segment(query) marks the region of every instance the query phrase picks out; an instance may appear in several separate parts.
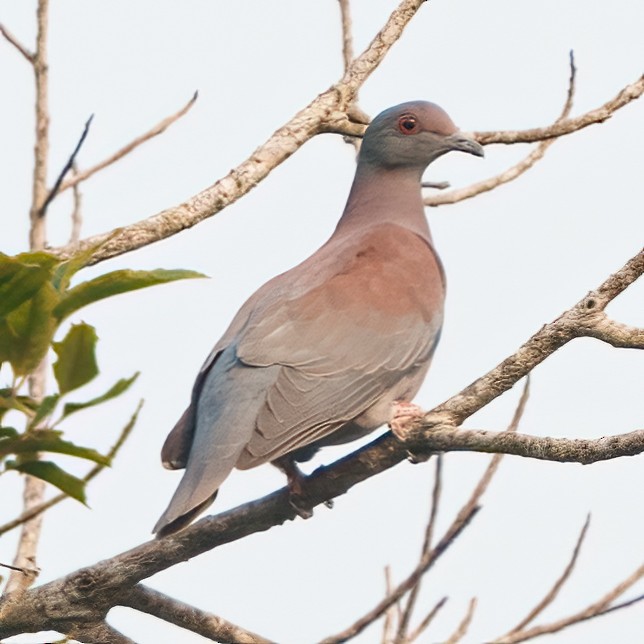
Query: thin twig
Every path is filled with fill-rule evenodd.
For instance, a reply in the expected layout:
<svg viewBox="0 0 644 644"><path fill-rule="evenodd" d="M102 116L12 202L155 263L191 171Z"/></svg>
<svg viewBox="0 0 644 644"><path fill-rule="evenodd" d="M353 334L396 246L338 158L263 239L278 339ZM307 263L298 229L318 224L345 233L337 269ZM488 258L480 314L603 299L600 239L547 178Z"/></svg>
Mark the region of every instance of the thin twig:
<svg viewBox="0 0 644 644"><path fill-rule="evenodd" d="M141 584L139 584L123 596L118 598L118 605L132 608L146 613L202 636L216 642L235 642L235 644L270 644L270 640L249 631L218 616L198 609Z"/></svg>
<svg viewBox="0 0 644 644"><path fill-rule="evenodd" d="M0 23L0 32L9 43L14 46L29 63L33 64L35 56L33 52L29 51L4 25Z"/></svg>
<svg viewBox="0 0 644 644"><path fill-rule="evenodd" d="M508 631L508 635L522 630L536 618L548 606L554 601L563 586L569 578L573 570L579 554L590 523L590 514L588 514L580 533L570 559L564 570L552 587L539 603L529 612L527 616L523 619L513 628Z"/></svg>
<svg viewBox="0 0 644 644"><path fill-rule="evenodd" d="M436 206L456 203L494 189L517 178L536 164L545 154L547 150L557 139L551 138L542 141L524 158L516 164L497 175L465 187L436 195L427 196L423 201L426 206ZM566 99L562 111L555 124L565 120L569 115L573 105L576 81L576 67L574 61L574 54L572 49L569 54L570 75Z"/></svg>
<svg viewBox="0 0 644 644"><path fill-rule="evenodd" d="M0 525L0 536L9 531L32 519L62 501L70 498L68 495L61 493L44 502L37 505L24 512L15 519L4 524ZM129 436L136 422L139 413L143 405L143 401L140 401L138 406L130 420L122 430L118 438L106 456L111 463L114 460L120 449ZM96 464L82 479L83 482L88 483L100 473L106 466L102 464Z"/></svg>
<svg viewBox="0 0 644 644"><path fill-rule="evenodd" d="M364 629L382 616L386 610L397 602L416 584L418 579L430 569L438 558L447 550L469 524L480 509L478 505L469 503L463 508L438 544L428 553L423 557L412 573L370 611L342 632L324 639L320 644L337 644L345 642L361 633Z"/></svg>
<svg viewBox="0 0 644 644"><path fill-rule="evenodd" d="M341 13L342 37L342 49L344 69L346 74L354 58L352 31L352 23L350 13L350 0L339 0L339 4Z"/></svg>
<svg viewBox="0 0 644 644"><path fill-rule="evenodd" d="M423 181L421 184L422 189L423 188L440 190L444 190L450 187L450 182L446 181L435 182L433 181Z"/></svg>
<svg viewBox="0 0 644 644"><path fill-rule="evenodd" d="M37 574L38 572L37 570L22 568L0 562L0 567L1 567L22 573L23 575Z"/></svg>
<svg viewBox="0 0 644 644"><path fill-rule="evenodd" d="M419 563L412 573L370 611L345 630L333 636L324 639L322 644L334 644L346 641L356 636L372 623L382 616L387 609L396 603L409 591L417 585L419 581L435 562L450 546L467 526L480 508L478 504L497 470L502 458L501 454L495 454L469 498L460 510L440 541L435 547L422 553ZM529 396L529 379L526 378L522 394L508 429L508 433L513 433L517 428Z"/></svg>
<svg viewBox="0 0 644 644"><path fill-rule="evenodd" d="M446 641L445 644L457 644L466 634L473 617L477 603L477 599L475 597L470 600L467 612L455 631Z"/></svg>
<svg viewBox="0 0 644 644"><path fill-rule="evenodd" d="M631 586L644 577L644 563L624 580L597 601L576 613L560 620L518 632L505 635L498 639L492 640L493 644L514 644L532 639L542 635L558 632L570 626L605 614L611 611L626 607L644 598L643 596L625 602L617 606L611 607L610 604L623 594Z"/></svg>
<svg viewBox="0 0 644 644"><path fill-rule="evenodd" d="M136 138L106 159L95 165L87 169L80 171L62 183L57 193L61 193L87 179L101 170L115 163L141 145L151 139L162 133L170 126L177 121L189 111L195 103L198 97L198 92L195 92L187 104L175 113L163 119L144 134Z"/></svg>
<svg viewBox="0 0 644 644"><path fill-rule="evenodd" d="M63 180L67 173L71 170L75 163L76 158L88 134L94 115L92 114L86 122L82 133L78 141L76 146L48 194L39 212L40 218L44 217L48 206L58 193Z"/></svg>
<svg viewBox="0 0 644 644"><path fill-rule="evenodd" d="M434 527L438 512L440 498L442 490L442 469L443 455L439 453L435 458L435 463L434 482L431 497L430 513L427 525L425 531L423 544L421 550L421 557L431 549L433 539ZM401 644L405 641L410 621L422 582L422 577L415 586L410 591L405 608L399 621L396 637L396 642Z"/></svg>
<svg viewBox="0 0 644 644"><path fill-rule="evenodd" d="M382 640L383 644L390 644L393 640L392 635L396 621L400 619L400 608L399 604L391 606L385 613L383 623L383 635ZM385 581L385 596L388 596L392 592L393 584L390 565L386 565L384 569Z"/></svg>
<svg viewBox="0 0 644 644"><path fill-rule="evenodd" d="M621 89L617 95L600 106L577 117L565 119L548 126L533 128L525 130L485 131L473 133L474 138L483 145L498 144L532 143L551 138L555 138L575 132L594 124L606 121L617 111L638 98L644 93L644 74L636 80Z"/></svg>
<svg viewBox="0 0 644 644"><path fill-rule="evenodd" d="M82 214L82 196L79 184L75 184L72 189L73 195L73 206L71 216L71 230L69 244L77 244L80 239L80 235L83 221ZM78 172L76 164L72 164L72 171L74 175Z"/></svg>
<svg viewBox="0 0 644 644"><path fill-rule="evenodd" d="M448 596L444 596L437 602L412 633L408 635L405 644L412 644L429 626L440 610L448 600Z"/></svg>

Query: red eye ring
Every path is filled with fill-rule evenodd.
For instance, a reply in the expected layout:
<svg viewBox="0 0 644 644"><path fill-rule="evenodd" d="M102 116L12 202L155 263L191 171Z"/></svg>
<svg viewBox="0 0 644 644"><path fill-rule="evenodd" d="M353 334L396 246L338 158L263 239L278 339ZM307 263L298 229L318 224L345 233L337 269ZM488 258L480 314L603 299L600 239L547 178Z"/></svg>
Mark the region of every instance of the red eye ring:
<svg viewBox="0 0 644 644"><path fill-rule="evenodd" d="M418 121L414 115L410 114L405 114L400 117L398 121L398 127L400 132L406 135L414 134L418 132L419 128Z"/></svg>

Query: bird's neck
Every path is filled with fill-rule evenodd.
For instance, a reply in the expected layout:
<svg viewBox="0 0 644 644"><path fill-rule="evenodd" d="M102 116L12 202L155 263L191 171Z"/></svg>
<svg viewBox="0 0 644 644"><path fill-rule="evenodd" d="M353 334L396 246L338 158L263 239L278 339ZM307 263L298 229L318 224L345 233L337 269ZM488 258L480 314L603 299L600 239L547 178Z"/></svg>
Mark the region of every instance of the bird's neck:
<svg viewBox="0 0 644 644"><path fill-rule="evenodd" d="M340 232L344 234L354 227L362 229L387 223L396 225L409 229L431 244L431 237L422 202L421 189L422 169L407 168L397 169L388 169L359 163L344 212L337 226L334 235Z"/></svg>

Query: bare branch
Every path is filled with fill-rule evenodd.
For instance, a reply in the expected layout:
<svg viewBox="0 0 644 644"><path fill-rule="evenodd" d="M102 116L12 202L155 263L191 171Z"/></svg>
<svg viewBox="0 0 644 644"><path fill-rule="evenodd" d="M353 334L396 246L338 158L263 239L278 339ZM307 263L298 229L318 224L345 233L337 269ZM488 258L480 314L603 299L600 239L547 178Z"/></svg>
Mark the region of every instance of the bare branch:
<svg viewBox="0 0 644 644"><path fill-rule="evenodd" d="M437 407L425 417L425 430L437 425L459 426L467 418L506 391L559 348L575 338L589 335L589 330L603 325L601 313L609 303L644 273L644 250L641 250L618 271L606 279L596 290L592 291L559 317L536 333L513 354L489 372L475 381L460 393ZM640 453L636 447L637 437L627 433L620 441L625 448L624 455ZM610 458L610 450L602 452L600 443L590 443L589 447L601 448L595 452L598 459ZM556 449L547 449L552 457L556 455ZM510 442L523 440L509 437ZM611 439L600 439L609 443ZM572 458L578 462L585 461ZM625 443L631 444L629 449Z"/></svg>
<svg viewBox="0 0 644 644"><path fill-rule="evenodd" d="M342 36L343 47L342 48L344 68L345 73L347 72L354 57L352 33L352 25L350 13L350 0L339 0L341 14Z"/></svg>
<svg viewBox="0 0 644 644"><path fill-rule="evenodd" d="M346 641L354 637L379 618L388 608L396 603L409 591L418 587L423 576L435 562L452 544L470 522L480 508L478 504L497 470L503 455L495 454L475 488L467 501L457 514L451 525L437 545L431 549L427 548L427 536L419 562L413 572L370 611L345 630L338 634L323 640L322 644L334 644ZM529 395L529 381L527 379L520 399L507 433L511 433L515 431L525 408ZM397 637L400 642L400 628Z"/></svg>
<svg viewBox="0 0 644 644"><path fill-rule="evenodd" d="M62 182L67 173L71 170L75 163L76 158L88 134L94 115L92 114L86 122L83 131L75 148L59 175L50 191L49 192L39 212L40 218L44 217L48 206L58 193Z"/></svg>
<svg viewBox="0 0 644 644"><path fill-rule="evenodd" d="M69 499L68 495L61 493L45 501L26 510L17 518L4 524L0 525L0 536L5 533L8 532L26 522L64 500ZM106 456L112 462L134 427L140 411L143 405L143 401L140 401L133 415L121 432L117 440ZM96 464L82 479L85 483L89 482L99 474L106 466L101 464Z"/></svg>
<svg viewBox="0 0 644 644"><path fill-rule="evenodd" d="M601 340L617 348L644 348L644 329L631 326L614 321L608 318L604 312L600 312L594 317L591 324L584 327L584 334L588 336Z"/></svg>
<svg viewBox="0 0 644 644"><path fill-rule="evenodd" d="M473 617L474 611L477 604L477 600L474 596L470 601L467 612L454 633L450 636L446 642L446 644L457 644L466 634Z"/></svg>
<svg viewBox="0 0 644 644"><path fill-rule="evenodd" d="M216 214L248 192L313 136L322 132L333 132L361 136L365 125L350 120L347 113L359 89L401 35L404 29L422 5L425 0L403 0L364 52L354 60L340 81L317 97L286 124L278 130L245 161L223 178L185 202L136 223L125 226L104 245L99 248L93 258L94 263L134 250L171 236ZM112 233L105 233L82 240L78 246L65 246L54 252L67 258L79 250L85 250L106 240Z"/></svg>
<svg viewBox="0 0 644 644"><path fill-rule="evenodd" d="M450 183L447 181L435 182L429 181L425 181L421 183L421 187L424 188L440 190L444 190L450 187Z"/></svg>
<svg viewBox="0 0 644 644"><path fill-rule="evenodd" d="M397 603L391 606L385 611L383 623L383 633L382 640L383 644L389 644L394 640L392 635L396 621L401 619L400 603ZM390 565L386 565L384 570L385 576L385 597L391 594L393 587L393 583Z"/></svg>
<svg viewBox="0 0 644 644"><path fill-rule="evenodd" d="M552 603L565 583L569 578L574 568L590 523L590 514L588 514L578 538L571 557L563 572L548 592L538 604L529 612L527 616L523 619L513 628L508 633L509 635L522 630L538 616L542 613L544 609Z"/></svg>
<svg viewBox="0 0 644 644"><path fill-rule="evenodd" d="M418 626L411 634L407 636L407 640L405 644L411 644L426 630L442 607L444 606L448 599L446 595L438 601Z"/></svg>
<svg viewBox="0 0 644 644"><path fill-rule="evenodd" d="M40 213L47 197L47 189L46 185L49 144L48 73L47 47L49 0L38 0L37 21L38 28L36 49L33 59L33 66L36 84L36 131L34 153L34 164L32 190L32 201L30 211L30 250L38 250L44 248L46 244L45 222Z"/></svg>
<svg viewBox="0 0 644 644"><path fill-rule="evenodd" d="M234 642L238 644L270 644L270 640L248 631L222 618L184 603L143 585L139 584L119 599L118 605L125 606L147 613L165 621L217 642Z"/></svg>
<svg viewBox="0 0 644 644"><path fill-rule="evenodd" d="M38 571L37 570L22 568L0 562L0 567L19 572L25 575L37 575Z"/></svg>
<svg viewBox="0 0 644 644"><path fill-rule="evenodd" d="M29 215L30 222L29 245L32 251L42 250L46 244L46 219L39 214L47 196L46 186L49 143L48 74L48 59L47 55L48 33L49 0L38 0L36 49L32 59L32 66L35 78L36 91L35 106L36 126L35 130L34 165L32 180L32 199ZM5 594L11 594L10 605L19 602L21 596L36 579L38 569L36 555L42 527L42 515L38 514L22 524L20 536L13 563L17 567L37 571L28 576L13 570L4 589ZM45 493L46 485L43 480L27 475L24 480L23 499L23 511L28 512L42 503ZM45 394L46 376L46 357L37 368L29 375L29 389L31 397L40 401Z"/></svg>
<svg viewBox="0 0 644 644"><path fill-rule="evenodd" d="M633 456L644 453L644 428L625 434L608 436L597 439L575 439L555 438L512 433L507 431L495 432L484 430L450 428L432 424L431 435L421 439L416 438L410 449L414 452L417 441L423 451L462 451L512 455L555 462L588 464L628 456ZM427 415L432 416L433 412Z"/></svg>
<svg viewBox="0 0 644 644"><path fill-rule="evenodd" d="M603 122L610 118L614 113L634 100L638 99L644 92L644 74L634 82L623 88L616 96L599 107L577 117L559 121L549 126L515 131L490 131L473 133L476 140L483 145L498 144L532 143L569 134L594 124Z"/></svg>
<svg viewBox="0 0 644 644"><path fill-rule="evenodd" d="M438 510L442 488L442 469L443 455L440 453L435 456L435 464L434 483L431 496L430 514L425 531L423 544L421 550L421 557L430 550L433 539L434 528ZM410 621L421 585L422 577L415 586L411 589L405 608L399 621L396 637L396 642L401 644L405 641Z"/></svg>
<svg viewBox="0 0 644 644"><path fill-rule="evenodd" d="M0 23L0 32L9 43L14 46L27 61L32 64L34 63L35 56L33 52L31 52L23 45L19 41L4 25Z"/></svg>
<svg viewBox="0 0 644 644"><path fill-rule="evenodd" d="M558 632L572 625L603 615L612 610L628 606L644 598L639 597L610 608L611 603L621 596L624 592L644 576L644 563L623 581L597 601L579 612L557 621L518 632L511 633L493 641L493 644L514 644L532 639L542 635Z"/></svg>
<svg viewBox="0 0 644 644"><path fill-rule="evenodd" d="M122 592L159 571L221 545L296 518L296 513L290 502L288 487L214 517L207 517L173 536L143 544L126 552L29 591L8 610L9 598L0 601L3 619L0 623L0 637L8 637L20 632L35 619L42 625L43 606L47 606L48 624L54 624L66 618L68 606L57 598L69 596L76 598L74 605L75 615L101 606L108 610L114 593ZM583 299L556 320L539 331L515 353L487 374L425 416L416 447L431 451L449 451L453 447L445 438L448 433L458 442L460 433L468 443L477 432L452 429L506 390L561 346L580 333L574 324L583 324L622 292L644 272L644 252L640 252ZM320 467L302 482L302 491L311 508L345 493L353 486L394 466L407 457L410 447L388 433L328 467ZM571 447L554 439L526 438L511 432L500 432L496 448L505 453L519 452L511 446L531 442L532 456L571 461L562 450ZM644 451L644 429L631 435L590 441L575 454L581 463L588 461L585 447L595 448L594 460L614 458L616 445L623 454ZM625 449L629 440L635 445L631 450ZM432 552L441 547L440 542Z"/></svg>
<svg viewBox="0 0 644 644"><path fill-rule="evenodd" d="M77 626L69 631L69 635L83 642L89 642L105 644L137 644L134 641L124 635L120 632L101 620Z"/></svg>
<svg viewBox="0 0 644 644"><path fill-rule="evenodd" d="M509 182L520 176L536 164L545 154L550 145L558 139L545 139L521 161L498 175L462 188L445 193L429 196L424 199L424 205L429 206L435 206L456 203L494 189L499 186ZM575 91L576 71L573 51L571 50L569 56L570 74L567 95L561 114L555 123L559 123L567 118L572 108Z"/></svg>
<svg viewBox="0 0 644 644"><path fill-rule="evenodd" d="M177 121L189 111L195 103L198 97L198 92L195 92L187 104L175 113L163 119L148 131L124 146L108 158L89 168L78 172L63 183L58 191L59 194L87 179L101 170L115 163L144 143L162 133L169 127Z"/></svg>
<svg viewBox="0 0 644 644"><path fill-rule="evenodd" d="M401 599L432 566L435 562L449 547L469 524L480 508L475 504L468 502L461 511L443 537L431 552L426 553L412 573L370 611L345 630L337 634L322 640L321 644L337 644L345 642L359 634L368 626L382 616L387 609Z"/></svg>
<svg viewBox="0 0 644 644"><path fill-rule="evenodd" d="M72 187L73 195L73 206L71 216L71 230L69 244L74 245L79 243L82 224L82 196L79 185L77 184ZM75 164L72 167L73 174L77 174L77 168Z"/></svg>

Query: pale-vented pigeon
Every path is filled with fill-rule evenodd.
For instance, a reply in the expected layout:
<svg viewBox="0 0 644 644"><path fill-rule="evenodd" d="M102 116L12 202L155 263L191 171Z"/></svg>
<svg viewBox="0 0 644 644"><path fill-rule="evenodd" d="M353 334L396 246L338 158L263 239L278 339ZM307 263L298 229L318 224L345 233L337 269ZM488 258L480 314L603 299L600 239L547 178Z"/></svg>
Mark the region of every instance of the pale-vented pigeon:
<svg viewBox="0 0 644 644"><path fill-rule="evenodd" d="M435 104L420 101L404 103L380 113L367 128L360 151L355 177L343 215L330 239L306 261L267 282L243 305L201 369L193 389L191 404L167 438L161 454L165 467L187 469L169 505L153 529L160 536L180 530L213 501L218 489L233 468L246 469L271 461L289 472L297 461L308 460L320 446L343 443L360 437L389 421L393 401L409 400L419 391L441 332L445 286L443 271L432 242L421 198L421 177L428 164L453 149L483 157L482 146L460 133L446 113Z"/></svg>

